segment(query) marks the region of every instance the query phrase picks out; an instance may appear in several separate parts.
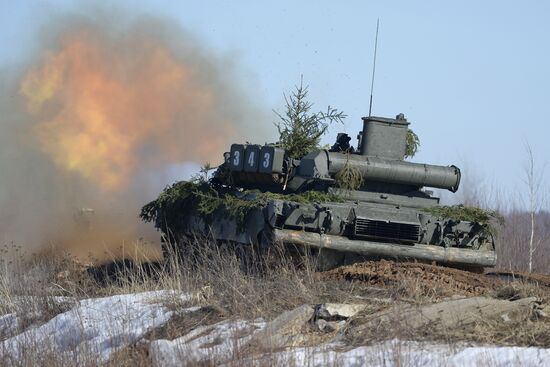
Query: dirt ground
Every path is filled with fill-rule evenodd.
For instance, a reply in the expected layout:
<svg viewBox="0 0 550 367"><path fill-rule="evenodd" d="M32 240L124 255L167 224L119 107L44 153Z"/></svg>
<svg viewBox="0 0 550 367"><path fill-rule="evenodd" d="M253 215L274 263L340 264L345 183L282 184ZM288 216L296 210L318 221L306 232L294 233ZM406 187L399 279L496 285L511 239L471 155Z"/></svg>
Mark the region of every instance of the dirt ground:
<svg viewBox="0 0 550 367"><path fill-rule="evenodd" d="M414 340L469 342L493 344L549 347L550 340L550 275L498 272L480 274L452 268L422 263L383 261L364 262L341 267L322 273L321 277L327 281L344 280L356 285L357 289L364 287L377 289L393 301L376 311L364 312L350 320L346 328L346 340L354 345L363 345L374 341L391 339L397 336ZM520 311L506 312L506 317L474 314L480 321L467 324L463 321L474 312L457 312L456 308L449 311L448 317L460 319L459 326L445 327L436 320L420 327L411 327L407 323L414 319L412 315L423 310L438 307L446 302L469 302L476 299L489 303L510 305L516 302L531 302L528 307ZM386 316L393 319L380 326ZM438 317L446 313L437 313ZM448 318L441 318L447 322Z"/></svg>
<svg viewBox="0 0 550 367"><path fill-rule="evenodd" d="M486 275L492 278L498 278L505 281L511 282L516 281L520 281L532 283L537 285L541 287L550 288L550 274L538 274L534 273L532 274L520 272L513 272L493 271L489 271Z"/></svg>
<svg viewBox="0 0 550 367"><path fill-rule="evenodd" d="M323 273L322 278L330 280L344 279L350 281L361 281L371 286L385 288L399 286L404 283L413 282L421 289L432 289L440 295L448 295L475 296L489 293L502 286L504 282L498 277L488 277L483 274L478 274L457 269L421 263L387 261L383 260L365 262L337 268Z"/></svg>

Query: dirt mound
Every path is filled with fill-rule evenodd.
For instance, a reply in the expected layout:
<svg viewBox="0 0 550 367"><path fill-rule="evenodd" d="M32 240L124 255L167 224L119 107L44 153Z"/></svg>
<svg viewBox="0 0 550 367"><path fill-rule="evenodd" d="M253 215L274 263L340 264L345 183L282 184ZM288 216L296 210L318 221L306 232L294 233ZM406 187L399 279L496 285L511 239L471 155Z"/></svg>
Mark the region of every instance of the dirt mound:
<svg viewBox="0 0 550 367"><path fill-rule="evenodd" d="M492 279L483 275L446 267L420 263L386 261L382 260L354 264L337 268L322 274L324 279L344 279L350 281L360 281L372 286L386 288L390 287L398 289L401 287L414 288L426 294L430 293L435 296L450 296L454 295L475 296L489 293L502 284L499 279Z"/></svg>
<svg viewBox="0 0 550 367"><path fill-rule="evenodd" d="M518 272L509 272L497 271L487 273L487 276L500 279L507 282L521 281L538 285L538 286L543 287L550 288L550 274L533 274Z"/></svg>
<svg viewBox="0 0 550 367"><path fill-rule="evenodd" d="M546 274L535 274L521 273L522 278L530 282L536 283L542 286L549 287L550 287L550 275Z"/></svg>

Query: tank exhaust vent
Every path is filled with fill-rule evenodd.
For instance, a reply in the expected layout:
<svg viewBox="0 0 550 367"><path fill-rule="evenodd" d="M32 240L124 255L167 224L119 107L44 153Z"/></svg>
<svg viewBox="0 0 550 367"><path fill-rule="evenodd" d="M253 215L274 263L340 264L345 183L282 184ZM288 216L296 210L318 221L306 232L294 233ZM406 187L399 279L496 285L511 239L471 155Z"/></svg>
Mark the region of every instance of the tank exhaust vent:
<svg viewBox="0 0 550 367"><path fill-rule="evenodd" d="M355 221L354 230L354 236L360 238L365 238L383 240L402 242L419 242L420 226L412 223L394 222L390 222L357 217Z"/></svg>

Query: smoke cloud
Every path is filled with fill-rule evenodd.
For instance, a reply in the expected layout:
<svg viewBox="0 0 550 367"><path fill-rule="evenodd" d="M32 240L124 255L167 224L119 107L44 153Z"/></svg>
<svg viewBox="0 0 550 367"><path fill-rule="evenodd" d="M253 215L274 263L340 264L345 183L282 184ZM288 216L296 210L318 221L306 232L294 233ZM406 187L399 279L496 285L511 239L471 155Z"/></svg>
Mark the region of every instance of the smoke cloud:
<svg viewBox="0 0 550 367"><path fill-rule="evenodd" d="M127 256L143 251L154 257L150 246L136 244L140 238L154 242L158 234L138 220L139 208L154 196L167 184L174 166L187 162L220 164L223 153L233 141L252 140L261 141L265 131L258 122L264 120L232 73L231 60L216 56L174 23L158 18L136 18L124 24L96 17L87 19L66 17L62 23L43 28L41 47L14 78L2 77L0 83L0 241L34 251L55 245L81 256L90 254L95 258Z"/></svg>

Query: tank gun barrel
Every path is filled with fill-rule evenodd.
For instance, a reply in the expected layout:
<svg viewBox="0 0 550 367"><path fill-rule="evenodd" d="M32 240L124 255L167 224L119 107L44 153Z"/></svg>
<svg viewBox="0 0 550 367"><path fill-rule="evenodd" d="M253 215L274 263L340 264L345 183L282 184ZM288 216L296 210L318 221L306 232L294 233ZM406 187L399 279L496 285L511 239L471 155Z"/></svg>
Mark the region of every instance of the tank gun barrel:
<svg viewBox="0 0 550 367"><path fill-rule="evenodd" d="M459 189L461 175L459 167L453 166L442 166L425 164L367 156L331 152L323 150L312 153L301 160L300 167L300 175L307 177L326 179L333 179L346 165L359 171L365 182L373 181L420 187L428 187L446 189L455 192Z"/></svg>
<svg viewBox="0 0 550 367"><path fill-rule="evenodd" d="M441 166L417 163L373 157L326 152L328 163L328 172L332 178L347 165L359 171L365 181L369 180L383 182L445 189L455 192L458 190L461 176L459 167L453 166Z"/></svg>
<svg viewBox="0 0 550 367"><path fill-rule="evenodd" d="M406 154L408 129L409 123L402 113L391 119L371 116L363 118L363 130L359 135L359 145L357 154L344 154L345 150L316 151L302 158L300 165L300 175L307 177L325 179L334 179L337 173L347 166L358 171L366 183L370 181L408 186L440 188L456 192L459 187L461 175L459 168L455 166L442 166L408 162L403 160Z"/></svg>

